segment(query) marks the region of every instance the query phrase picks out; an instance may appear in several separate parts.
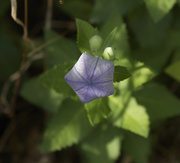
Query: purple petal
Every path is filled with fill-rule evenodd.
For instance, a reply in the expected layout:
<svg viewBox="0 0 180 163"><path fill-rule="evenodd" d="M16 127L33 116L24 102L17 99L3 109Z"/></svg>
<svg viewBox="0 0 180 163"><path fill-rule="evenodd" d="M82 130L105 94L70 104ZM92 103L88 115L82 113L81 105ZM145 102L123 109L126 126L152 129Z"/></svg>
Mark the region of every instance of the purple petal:
<svg viewBox="0 0 180 163"><path fill-rule="evenodd" d="M74 66L79 73L86 79L89 80L89 79L92 75L93 69L95 68L97 61L98 59L99 61L99 58L91 56L85 53L83 53L80 57L76 64Z"/></svg>
<svg viewBox="0 0 180 163"><path fill-rule="evenodd" d="M85 53L83 53L80 57L79 59L72 69L65 75L65 79L66 81L72 88L76 93L82 102L85 103L89 102L98 98L108 96L114 93L113 79L114 69L114 63L109 61L103 60L96 57L91 56Z"/></svg>
<svg viewBox="0 0 180 163"><path fill-rule="evenodd" d="M98 65L99 68L97 68L94 74L93 79L94 83L96 81L106 81L113 80L114 70L114 63L112 62L100 59Z"/></svg>

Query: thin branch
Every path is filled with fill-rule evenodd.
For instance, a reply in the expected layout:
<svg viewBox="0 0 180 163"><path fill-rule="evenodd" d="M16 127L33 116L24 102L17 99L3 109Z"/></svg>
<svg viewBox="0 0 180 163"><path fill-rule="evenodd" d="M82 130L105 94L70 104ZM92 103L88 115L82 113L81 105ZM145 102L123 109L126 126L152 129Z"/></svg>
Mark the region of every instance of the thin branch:
<svg viewBox="0 0 180 163"><path fill-rule="evenodd" d="M1 136L0 145L0 153L1 153L6 143L10 137L13 131L12 129L12 125L10 122L10 124L6 129L2 137Z"/></svg>
<svg viewBox="0 0 180 163"><path fill-rule="evenodd" d="M53 8L52 10L53 6L53 0L47 0L47 8L46 17L45 28L47 29L51 29L51 24L52 16L52 12Z"/></svg>
<svg viewBox="0 0 180 163"><path fill-rule="evenodd" d="M28 4L27 0L25 0L24 3L24 7L25 11L24 16L24 27L23 25L24 29L24 52L23 57L19 70L19 77L16 81L13 94L12 98L11 107L10 117L13 117L14 115L15 110L16 106L16 102L18 94L19 86L20 86L21 78L23 72L25 61L26 63L27 52L28 36ZM17 3L16 5L16 11L17 9Z"/></svg>
<svg viewBox="0 0 180 163"><path fill-rule="evenodd" d="M21 20L17 18L17 0L11 0L11 15L15 22L23 27L24 35L23 33L23 38L27 38L27 34L28 36L27 32L28 33L27 30L27 29L24 24Z"/></svg>
<svg viewBox="0 0 180 163"><path fill-rule="evenodd" d="M24 64L22 72L23 73L29 68L32 62L36 60L41 59L44 57L44 54L41 53L41 49L42 50L48 46L55 42L60 38L58 37L56 37L52 39L36 48L27 54L27 59L25 63ZM2 89L0 97L0 100L2 104L2 106L6 106L4 107L7 108L2 112L9 113L10 105L6 97L7 97L8 92L12 82L16 81L20 76L20 70L16 71L18 72L13 73L5 83Z"/></svg>
<svg viewBox="0 0 180 163"><path fill-rule="evenodd" d="M27 54L27 57L30 58L31 57L38 52L45 48L51 44L55 42L60 38L58 37L56 37L52 39L38 47L33 50Z"/></svg>

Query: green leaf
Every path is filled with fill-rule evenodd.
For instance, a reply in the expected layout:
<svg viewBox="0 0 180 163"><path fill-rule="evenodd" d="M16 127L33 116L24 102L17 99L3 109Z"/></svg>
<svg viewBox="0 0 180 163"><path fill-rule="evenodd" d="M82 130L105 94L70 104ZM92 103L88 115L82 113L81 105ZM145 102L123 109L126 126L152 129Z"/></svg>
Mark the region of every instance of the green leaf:
<svg viewBox="0 0 180 163"><path fill-rule="evenodd" d="M114 75L113 83L114 82L119 82L128 78L132 76L131 75L129 71L128 71L126 67L119 66L115 66Z"/></svg>
<svg viewBox="0 0 180 163"><path fill-rule="evenodd" d="M151 149L150 145L151 141L150 143L150 138L144 138L138 135L131 133L126 133L122 144L122 150L125 154L126 156L130 156L132 158L133 162L142 163L147 163L148 161L148 160L150 153Z"/></svg>
<svg viewBox="0 0 180 163"><path fill-rule="evenodd" d="M115 40L115 36L117 31L117 27L115 27L112 31L107 37L104 42L103 46L102 47L103 51L106 47L111 47L113 44Z"/></svg>
<svg viewBox="0 0 180 163"><path fill-rule="evenodd" d="M84 108L83 104L80 102L76 102L72 100L68 99L63 102L61 107L55 115L48 121L46 129L44 133L42 141L39 146L40 150L43 152L50 152L58 150L62 150L61 149L72 145L77 143L81 140L91 131L91 127L88 121Z"/></svg>
<svg viewBox="0 0 180 163"><path fill-rule="evenodd" d="M140 104L146 107L151 122L154 122L162 120L175 116L180 115L180 101L174 96L163 86L159 84L150 82L150 83L145 84L140 88L134 92L134 96L135 96L139 104Z"/></svg>
<svg viewBox="0 0 180 163"><path fill-rule="evenodd" d="M141 4L142 4L142 0L115 0L111 1L107 0L96 0L96 1L92 14L91 19L90 19L92 23L100 23L104 21L106 21L107 18L112 12L117 11L118 11L119 14L124 16L126 14L131 11L135 8Z"/></svg>
<svg viewBox="0 0 180 163"><path fill-rule="evenodd" d="M179 72L180 68L180 61L178 61L173 63L165 69L165 72L169 75L175 79L180 82L180 73Z"/></svg>
<svg viewBox="0 0 180 163"><path fill-rule="evenodd" d="M42 74L39 78L40 80L46 87L66 96L74 96L75 94L71 87L67 84L64 78L64 77L68 71L71 66L71 64L62 64L57 66L56 66L53 68Z"/></svg>
<svg viewBox="0 0 180 163"><path fill-rule="evenodd" d="M142 63L140 62L136 62L134 66L134 72L132 72L132 77L130 79L131 81L129 82L132 82L134 88L138 87L152 79L152 78L156 76L156 73L153 71L148 67Z"/></svg>
<svg viewBox="0 0 180 163"><path fill-rule="evenodd" d="M111 117L110 117L113 122L114 125L130 131L139 135L144 136L142 137L147 137L149 133L149 118L145 108L141 105L138 104L134 98L130 98L127 104L122 104L121 100L119 96L110 96L109 99L109 105L112 111Z"/></svg>
<svg viewBox="0 0 180 163"><path fill-rule="evenodd" d="M77 31L78 32L77 37L77 43L79 48L82 53L85 53L83 52L90 54L92 54L91 51L89 43L89 40L92 36L97 35L99 34L98 30L92 26L88 23L82 20L78 19L76 19Z"/></svg>
<svg viewBox="0 0 180 163"><path fill-rule="evenodd" d="M141 7L143 8L139 8L130 14L128 16L128 22L130 26L130 27L134 33L136 38L138 42L142 48L152 48L152 47L156 48L164 44L163 43L163 42L166 38L168 30L171 24L172 19L172 15L170 14L164 17L164 19L163 19L157 23L154 22L149 15L145 9L145 8Z"/></svg>
<svg viewBox="0 0 180 163"><path fill-rule="evenodd" d="M94 162L103 163L114 163L115 160L119 157L121 148L121 143L123 136L123 132L115 127L103 125L102 126L95 128L91 133L81 144L81 152L83 156L83 162L90 163L96 163Z"/></svg>
<svg viewBox="0 0 180 163"><path fill-rule="evenodd" d="M70 0L66 1L63 5L57 5L60 7L60 11L61 9L69 15L74 18L75 17L82 18L80 19L85 19L89 18L89 17L91 13L92 8L92 4L90 2L82 0Z"/></svg>
<svg viewBox="0 0 180 163"><path fill-rule="evenodd" d="M61 64L67 62L71 62L77 60L79 56L79 52L75 42L74 42L63 37L59 35L53 31L47 30L45 30L45 40L47 43L52 41L54 42L47 46L47 62L52 68L55 65Z"/></svg>
<svg viewBox="0 0 180 163"><path fill-rule="evenodd" d="M60 106L63 99L62 95L59 94L52 90L48 89L42 85L38 79L39 78L35 78L33 79L26 81L28 82L23 83L22 87L20 91L20 95L27 100L33 104L34 104L41 107L45 109L49 112L53 113L56 112L59 107Z"/></svg>
<svg viewBox="0 0 180 163"><path fill-rule="evenodd" d="M149 13L155 22L157 22L163 18L166 14L168 14L175 4L176 2L176 0L145 0L146 5L149 12Z"/></svg>
<svg viewBox="0 0 180 163"><path fill-rule="evenodd" d="M98 124L100 122L104 119L107 118L110 112L110 109L108 105L108 98L106 97L102 98L100 98L93 101L85 104L85 108L87 112L89 120L92 126L93 125Z"/></svg>

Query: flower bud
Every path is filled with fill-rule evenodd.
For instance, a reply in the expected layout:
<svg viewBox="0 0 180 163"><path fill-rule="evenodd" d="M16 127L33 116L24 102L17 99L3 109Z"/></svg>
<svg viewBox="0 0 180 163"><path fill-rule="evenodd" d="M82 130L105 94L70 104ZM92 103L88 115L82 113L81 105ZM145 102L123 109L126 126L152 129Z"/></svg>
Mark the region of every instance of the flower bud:
<svg viewBox="0 0 180 163"><path fill-rule="evenodd" d="M89 41L91 50L92 52L96 52L97 51L101 48L103 40L99 35L95 35L91 37Z"/></svg>
<svg viewBox="0 0 180 163"><path fill-rule="evenodd" d="M105 48L105 49L103 53L104 60L105 59L111 61L113 61L115 59L115 55L114 51L112 47L109 47Z"/></svg>

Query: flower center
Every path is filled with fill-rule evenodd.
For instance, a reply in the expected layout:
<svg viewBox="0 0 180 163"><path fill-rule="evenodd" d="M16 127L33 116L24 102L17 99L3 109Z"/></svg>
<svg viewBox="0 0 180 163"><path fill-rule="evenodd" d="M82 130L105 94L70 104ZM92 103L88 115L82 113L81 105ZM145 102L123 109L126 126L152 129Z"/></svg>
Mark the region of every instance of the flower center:
<svg viewBox="0 0 180 163"><path fill-rule="evenodd" d="M93 84L92 80L89 80L88 83L88 85L92 85Z"/></svg>

